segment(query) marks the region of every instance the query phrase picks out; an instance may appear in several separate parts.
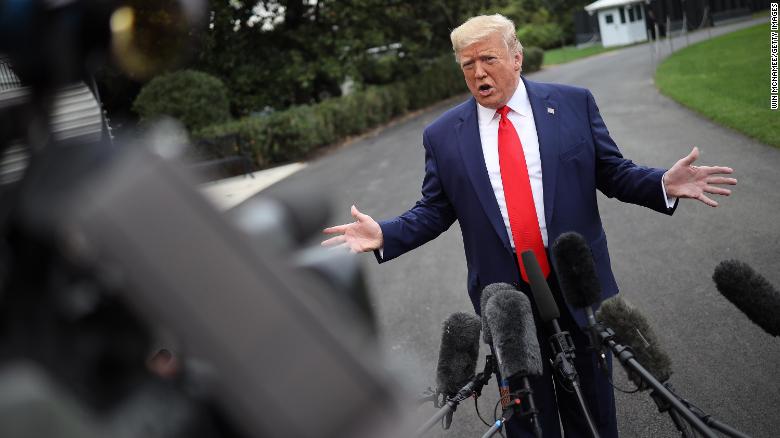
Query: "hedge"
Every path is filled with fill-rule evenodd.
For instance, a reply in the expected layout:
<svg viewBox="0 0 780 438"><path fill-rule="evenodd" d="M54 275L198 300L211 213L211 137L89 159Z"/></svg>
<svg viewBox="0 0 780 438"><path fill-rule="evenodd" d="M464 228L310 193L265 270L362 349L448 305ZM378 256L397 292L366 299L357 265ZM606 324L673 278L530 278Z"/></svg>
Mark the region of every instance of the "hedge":
<svg viewBox="0 0 780 438"><path fill-rule="evenodd" d="M524 49L523 68L523 72L532 72L540 70L543 63L544 52L541 48L537 47L529 47Z"/></svg>
<svg viewBox="0 0 780 438"><path fill-rule="evenodd" d="M132 108L140 117L142 121L153 119L162 115L168 115L181 121L190 132L217 122L224 122L230 119L229 104L226 87L218 78L202 72L191 70L183 70L162 75L155 78L143 87L134 101Z"/></svg>
<svg viewBox="0 0 780 438"><path fill-rule="evenodd" d="M521 26L517 33L518 40L529 46L538 47L545 49L561 46L562 40L564 36L564 32L559 24L552 22L544 23L529 23Z"/></svg>
<svg viewBox="0 0 780 438"><path fill-rule="evenodd" d="M230 149L236 141L246 151L251 152L257 165L261 167L302 159L318 148L360 133L377 126L409 111L419 109L466 90L462 73L451 55L435 59L418 74L406 80L386 85L371 86L347 96L332 98L313 105L301 105L267 115L254 115L230 122L211 125L193 133L193 139L214 145L227 142L232 144L215 149ZM531 47L526 52L524 72L537 71L541 63L541 55L537 55ZM211 155L220 155L216 150Z"/></svg>

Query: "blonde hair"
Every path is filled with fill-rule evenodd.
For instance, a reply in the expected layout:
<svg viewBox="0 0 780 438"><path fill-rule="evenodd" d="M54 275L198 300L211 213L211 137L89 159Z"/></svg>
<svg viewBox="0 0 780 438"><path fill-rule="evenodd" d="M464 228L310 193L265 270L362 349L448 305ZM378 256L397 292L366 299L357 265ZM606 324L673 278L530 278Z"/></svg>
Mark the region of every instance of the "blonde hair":
<svg viewBox="0 0 780 438"><path fill-rule="evenodd" d="M517 38L514 24L511 20L504 16L499 14L493 15L481 15L473 17L469 19L451 32L450 36L454 53L457 61L459 58L459 52L466 47L470 45L485 39L496 33L500 35L505 43L510 54L513 55L517 52L523 53L523 48Z"/></svg>

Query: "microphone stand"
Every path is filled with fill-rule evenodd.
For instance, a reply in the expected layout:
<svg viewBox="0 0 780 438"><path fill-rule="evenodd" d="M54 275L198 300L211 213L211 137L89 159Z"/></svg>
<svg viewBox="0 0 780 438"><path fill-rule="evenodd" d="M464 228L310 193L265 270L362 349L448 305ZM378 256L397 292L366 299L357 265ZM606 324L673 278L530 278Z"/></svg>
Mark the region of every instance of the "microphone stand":
<svg viewBox="0 0 780 438"><path fill-rule="evenodd" d="M575 356L573 342L570 334L561 330L559 325L557 319L551 319L554 333L549 339L550 344L553 352L554 358L552 365L559 376L565 381L564 386L568 383L575 393L581 410L593 438L599 438L599 434L594 421L589 411L579 383L577 372L572 361Z"/></svg>
<svg viewBox="0 0 780 438"><path fill-rule="evenodd" d="M467 399L474 395L478 397L481 395L481 390L486 386L490 379L491 375L496 367L495 356L487 355L484 370L476 375L462 388L454 395L448 398L439 411L435 414L418 429L412 437L417 438L422 436L439 421L446 416L446 423L444 428L448 429L451 423L452 415L462 401Z"/></svg>
<svg viewBox="0 0 780 438"><path fill-rule="evenodd" d="M680 433L682 438L697 438L691 429L689 424L685 422L680 413L677 411L653 389L650 394L658 409L659 414L660 413L668 412L676 428Z"/></svg>
<svg viewBox="0 0 780 438"><path fill-rule="evenodd" d="M718 438L718 435L713 432L710 428L671 392L662 384L635 359L633 352L630 347L619 344L614 340L615 334L610 328L600 326L599 334L602 344L608 346L612 351L614 355L621 363L625 367L629 368L639 376L643 382L652 388L655 394L654 399L657 397L670 404L673 409L669 411L676 424L678 420L672 412L678 413L692 426L703 435L709 438Z"/></svg>
<svg viewBox="0 0 780 438"><path fill-rule="evenodd" d="M516 413L522 417L530 417L530 421L533 428L535 438L542 438L542 431L538 419L538 411L536 408L534 400L532 396L533 394L527 377L522 377L523 388L517 391L512 394L513 398L502 414L502 417L495 422L481 438L487 438L492 436L499 431L508 420ZM522 401L524 397L528 401L526 410L523 408Z"/></svg>
<svg viewBox="0 0 780 438"><path fill-rule="evenodd" d="M438 393L429 386L425 391L416 398L416 404L419 406L426 403L430 401L434 403L434 405L438 407Z"/></svg>
<svg viewBox="0 0 780 438"><path fill-rule="evenodd" d="M677 394L669 381L663 384L666 389L684 405L688 409L708 426L728 436L736 438L749 438L751 437L725 423L719 421L707 414L687 400Z"/></svg>

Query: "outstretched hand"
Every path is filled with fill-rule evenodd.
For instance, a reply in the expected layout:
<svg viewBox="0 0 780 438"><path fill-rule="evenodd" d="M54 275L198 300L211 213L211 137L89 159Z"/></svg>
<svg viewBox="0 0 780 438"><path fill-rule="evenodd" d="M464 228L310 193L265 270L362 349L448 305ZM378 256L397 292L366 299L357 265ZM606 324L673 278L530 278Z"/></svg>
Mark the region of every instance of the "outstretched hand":
<svg viewBox="0 0 780 438"><path fill-rule="evenodd" d="M681 159L670 169L664 174L663 181L667 196L671 197L696 199L712 207L717 207L718 203L705 194L716 194L726 196L731 194L731 190L716 185L737 185L737 179L720 176L734 173L732 168L717 166L693 166L694 161L699 157L699 149L695 146L689 155Z"/></svg>
<svg viewBox="0 0 780 438"><path fill-rule="evenodd" d="M382 248L383 244L383 237L381 229L379 225L374 219L367 215L362 213L353 205L351 208L351 213L356 222L330 227L323 230L324 234L337 234L337 236L329 238L321 243L322 246L334 247L335 246L347 248L354 253L371 251Z"/></svg>

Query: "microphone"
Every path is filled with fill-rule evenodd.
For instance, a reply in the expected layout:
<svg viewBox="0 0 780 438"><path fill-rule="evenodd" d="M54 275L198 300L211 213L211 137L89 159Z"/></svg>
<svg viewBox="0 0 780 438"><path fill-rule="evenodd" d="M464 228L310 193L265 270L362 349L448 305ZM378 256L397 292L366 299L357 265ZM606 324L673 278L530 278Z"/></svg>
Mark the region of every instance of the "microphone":
<svg viewBox="0 0 780 438"><path fill-rule="evenodd" d="M580 234L573 232L568 232L561 235L553 244L552 253L558 280L565 299L571 306L585 311L591 342L591 347L598 351L599 363L603 370L607 370L606 357L599 338L597 323L592 307L598 304L601 298L601 289L590 247Z"/></svg>
<svg viewBox="0 0 780 438"><path fill-rule="evenodd" d="M527 297L514 289L498 291L488 302L484 313L492 337L501 375L508 379L516 376L542 376L542 360L530 303Z"/></svg>
<svg viewBox="0 0 780 438"><path fill-rule="evenodd" d="M760 327L767 333L773 336L780 336L780 293L761 275L757 273L746 263L736 260L727 260L721 262L715 269L713 276L717 288L721 294L741 311L754 323Z"/></svg>
<svg viewBox="0 0 780 438"><path fill-rule="evenodd" d="M579 384L578 375L573 363L575 356L575 350L572 339L569 333L561 330L558 321L560 314L556 303L534 253L530 250L526 250L521 255L522 262L525 268L540 318L551 325L553 333L549 340L553 355L552 366L562 381L564 389L571 390L575 393L581 412L587 423L589 431L594 438L599 438L599 434L592 416L589 411Z"/></svg>
<svg viewBox="0 0 780 438"><path fill-rule="evenodd" d="M479 351L479 342L481 326L481 320L477 316L463 312L455 312L443 322L443 327L436 378L439 391L449 397L453 396L472 379L475 373Z"/></svg>
<svg viewBox="0 0 780 438"><path fill-rule="evenodd" d="M491 331L488 326L486 318L486 312L487 304L491 297L498 292L503 291L508 291L515 292L516 288L512 285L507 283L494 283L483 288L480 298L480 309L482 325L483 341L491 347L491 351L495 354ZM510 401L510 391L508 377L501 369L497 375L500 397L502 408L506 409Z"/></svg>
<svg viewBox="0 0 780 438"><path fill-rule="evenodd" d="M672 373L670 358L660 347L656 336L646 318L636 309L631 307L619 297L613 297L603 302L597 314L600 325L600 336L604 345L609 346L626 371L629 378L640 390L652 389L650 394L658 408L659 412L668 412L678 430L685 436L694 436L688 427L688 423L704 436L715 438L717 436L710 428L714 428L732 437L748 438L745 434L703 412L691 403L677 395L668 380Z"/></svg>
<svg viewBox="0 0 780 438"><path fill-rule="evenodd" d="M580 234L573 232L568 232L561 235L555 242L552 249L558 280L567 302L575 308L585 308L589 322L595 322L591 306L599 302L601 291L594 262L589 245Z"/></svg>
<svg viewBox="0 0 780 438"><path fill-rule="evenodd" d="M488 383L493 365L492 360L487 360L484 371L475 375L476 364L479 351L479 343L481 324L480 318L475 315L462 312L455 312L444 321L437 371L437 392L445 395L445 401L442 406L435 402L437 407L441 406L438 412L419 428L413 436L418 438L422 436L434 425L446 417L444 428L449 428L452 416L460 402L475 394L479 395L482 388Z"/></svg>
<svg viewBox="0 0 780 438"><path fill-rule="evenodd" d="M536 408L528 378L541 376L543 372L541 355L531 306L527 297L513 288L505 289L494 293L492 297L488 300L483 311L489 330L492 334L493 344L502 378L507 381L511 378L520 378L522 382L522 392L527 394L528 405L532 427L537 437L541 438L542 434L541 428L537 417ZM504 408L509 405L508 401Z"/></svg>
<svg viewBox="0 0 780 438"><path fill-rule="evenodd" d="M660 348L658 339L646 318L637 309L630 307L621 297L613 297L603 302L598 312L598 320L614 331L616 341L629 347L633 350L637 361L641 364L659 381L663 383L667 381L672 374L670 357ZM649 388L639 375L627 369L628 377L641 391Z"/></svg>
<svg viewBox="0 0 780 438"><path fill-rule="evenodd" d="M516 289L513 285L506 283L493 283L483 288L480 298L480 310L482 326L482 334L484 343L491 346L493 343L491 332L488 328L485 316L485 310L487 306L487 303L492 296L497 292L502 291L516 291Z"/></svg>

